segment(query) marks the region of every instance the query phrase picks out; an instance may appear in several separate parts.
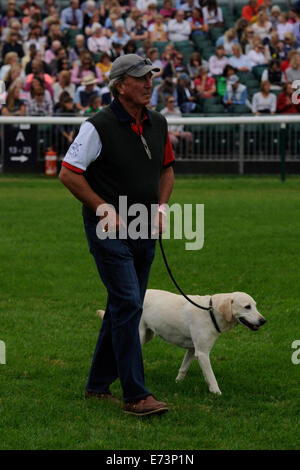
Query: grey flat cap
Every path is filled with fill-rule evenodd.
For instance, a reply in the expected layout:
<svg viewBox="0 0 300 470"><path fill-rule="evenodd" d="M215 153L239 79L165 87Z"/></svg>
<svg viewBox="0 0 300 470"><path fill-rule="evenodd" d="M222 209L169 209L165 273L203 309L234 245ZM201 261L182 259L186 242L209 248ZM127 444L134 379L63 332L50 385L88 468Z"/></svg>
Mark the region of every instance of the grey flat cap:
<svg viewBox="0 0 300 470"><path fill-rule="evenodd" d="M150 59L145 59L135 54L128 54L119 57L113 62L109 77L110 80L120 77L126 74L133 77L141 77L145 75L149 72L158 72L161 70L155 66L154 68Z"/></svg>

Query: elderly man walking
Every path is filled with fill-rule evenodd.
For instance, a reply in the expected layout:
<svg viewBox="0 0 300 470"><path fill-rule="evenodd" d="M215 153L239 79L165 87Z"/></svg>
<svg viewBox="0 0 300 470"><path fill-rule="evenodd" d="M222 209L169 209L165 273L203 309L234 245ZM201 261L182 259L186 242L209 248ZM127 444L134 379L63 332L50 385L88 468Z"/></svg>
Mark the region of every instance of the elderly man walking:
<svg viewBox="0 0 300 470"><path fill-rule="evenodd" d="M119 196L127 196L128 207L139 202L150 210L153 205L157 208L158 232L162 232L162 213L172 191L174 180L173 168L174 156L169 138L166 119L159 113L147 109L150 103L152 87L152 73L157 71L148 59L143 59L133 53L119 57L114 61L110 74L110 87L114 97L114 101L83 124L77 137L65 156L59 178L83 205L83 218L90 251L94 257L99 273L108 293L107 304L86 387L86 398L113 399L109 387L119 376L123 392L123 412L139 416L162 413L168 410L166 403L157 401L145 385L143 362L139 334L139 326L144 298L151 266L154 257L156 240L148 233L148 237L132 238L119 209ZM97 237L98 222L104 232L115 223L114 238ZM100 220L96 213L98 208L106 216ZM126 237L121 236L121 229L127 233Z"/></svg>

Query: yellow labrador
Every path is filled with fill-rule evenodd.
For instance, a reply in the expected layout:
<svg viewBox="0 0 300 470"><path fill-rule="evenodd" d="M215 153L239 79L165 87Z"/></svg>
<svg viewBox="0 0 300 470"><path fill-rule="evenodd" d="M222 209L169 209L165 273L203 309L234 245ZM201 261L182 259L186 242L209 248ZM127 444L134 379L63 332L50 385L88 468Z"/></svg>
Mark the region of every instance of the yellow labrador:
<svg viewBox="0 0 300 470"><path fill-rule="evenodd" d="M176 383L184 378L195 356L202 370L205 379L209 387L210 393L221 394L218 384L211 366L209 354L219 334L208 311L200 309L189 302L182 296L165 291L148 289L145 296L142 315L139 328L141 344L145 344L157 335L168 342L183 348L187 350L177 376ZM188 295L192 300L203 307L208 307L211 299L213 313L218 327L221 333L228 331L240 323L255 331L267 321L257 310L255 300L247 294L242 292L228 293L202 296ZM105 312L99 309L98 314L103 318Z"/></svg>

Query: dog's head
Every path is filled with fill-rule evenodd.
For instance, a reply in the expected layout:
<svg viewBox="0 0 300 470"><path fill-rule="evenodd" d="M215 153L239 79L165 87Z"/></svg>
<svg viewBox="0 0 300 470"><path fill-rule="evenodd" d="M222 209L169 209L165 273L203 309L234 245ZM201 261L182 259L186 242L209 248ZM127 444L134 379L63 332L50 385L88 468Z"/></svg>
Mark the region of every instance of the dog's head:
<svg viewBox="0 0 300 470"><path fill-rule="evenodd" d="M253 331L257 331L267 320L260 314L256 308L256 303L253 298L249 295L243 292L234 292L230 294L218 294L218 302L217 309L224 317L228 322L235 320L240 323L246 326Z"/></svg>

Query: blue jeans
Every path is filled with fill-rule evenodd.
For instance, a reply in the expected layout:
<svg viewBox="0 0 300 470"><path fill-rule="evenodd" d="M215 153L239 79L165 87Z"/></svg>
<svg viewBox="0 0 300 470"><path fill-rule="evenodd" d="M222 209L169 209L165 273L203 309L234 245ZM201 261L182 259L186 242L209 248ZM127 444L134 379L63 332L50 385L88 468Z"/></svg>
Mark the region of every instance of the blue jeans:
<svg viewBox="0 0 300 470"><path fill-rule="evenodd" d="M139 333L139 325L142 312L143 303L151 267L155 252L155 240L111 239L100 240L96 233L96 223L84 217L85 229L90 251L94 257L99 274L107 290L108 295L105 313L95 350L86 387L87 392L110 393L109 386L119 377L123 391L124 402L135 401L151 395L145 386L142 354Z"/></svg>

